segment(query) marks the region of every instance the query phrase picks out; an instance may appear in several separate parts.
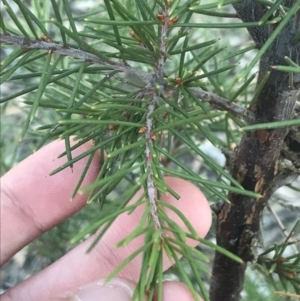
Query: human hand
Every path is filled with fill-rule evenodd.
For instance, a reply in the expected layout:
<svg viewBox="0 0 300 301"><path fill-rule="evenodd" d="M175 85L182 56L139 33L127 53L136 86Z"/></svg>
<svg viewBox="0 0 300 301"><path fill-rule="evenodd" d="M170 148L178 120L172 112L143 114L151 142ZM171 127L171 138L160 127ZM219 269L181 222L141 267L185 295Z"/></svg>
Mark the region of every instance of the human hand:
<svg viewBox="0 0 300 301"><path fill-rule="evenodd" d="M50 172L66 162L66 157L56 159L65 149L64 141L54 141L23 161L1 178L1 249L0 264L2 265L19 250L48 230L74 214L86 205L87 195L78 195L70 202L70 196L87 161L87 157L74 164L73 169L67 168L53 176L49 176ZM4 293L1 297L2 301L78 300L88 301L101 300L128 301L132 294L140 272L142 257L138 256L119 273L118 277L108 284L104 284L104 280L120 263L137 249L143 245L143 237L138 237L125 247L115 248L116 243L128 235L136 227L143 212L143 207L139 206L131 215L125 213L119 216L94 249L87 255L86 251L95 238L91 237L47 268ZM168 177L164 179L168 185L180 195L182 199L176 200L172 195L164 195L163 200L175 206L185 215L201 237L205 236L211 224L211 214L209 206L203 194L193 185L181 179ZM193 297L186 286L177 282L165 282L163 300L178 300L191 301ZM87 186L96 179L100 166L100 156L96 154L82 185ZM92 147L91 143L86 143L72 152L74 157ZM170 210L167 214L184 229L186 228L182 221ZM166 257L163 267L165 271L171 264ZM197 241L187 240L187 244L197 246ZM139 198L140 192L132 198L132 203Z"/></svg>

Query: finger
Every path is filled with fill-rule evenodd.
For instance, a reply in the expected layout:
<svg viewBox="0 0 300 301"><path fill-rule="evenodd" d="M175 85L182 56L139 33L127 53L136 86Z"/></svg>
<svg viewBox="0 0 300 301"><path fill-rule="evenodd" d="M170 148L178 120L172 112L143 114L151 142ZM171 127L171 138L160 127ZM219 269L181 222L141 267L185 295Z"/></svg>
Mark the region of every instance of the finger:
<svg viewBox="0 0 300 301"><path fill-rule="evenodd" d="M107 284L104 279L91 283L74 290L73 292L69 292L65 293L60 296L49 299L47 301L116 301L131 301L136 285L135 283L126 279L120 278L116 278ZM196 301L187 286L179 282L167 281L163 283L163 301ZM158 301L157 296L156 295L152 301ZM144 300L148 300L146 294ZM203 300L199 298L199 301Z"/></svg>
<svg viewBox="0 0 300 301"><path fill-rule="evenodd" d="M144 210L143 206L139 206L130 216L126 213L120 215L93 250L87 255L86 251L93 241L95 237L92 237L77 247L46 269L22 283L13 289L7 292L6 296L10 297L10 300L19 300L25 293L27 301L33 301L42 300L67 290L109 275L117 266L136 250L144 245L144 238L140 236L132 241L127 247L115 248L116 243L131 233L138 224ZM211 212L207 200L197 187L181 179L166 177L165 182L182 197L177 201L171 194L163 195L162 199L167 202L177 207L187 218L200 236L204 237L210 228L211 222ZM122 271L118 276L137 282L141 266L142 254L130 262ZM167 215L185 230L187 229L184 224L175 213L170 211ZM164 258L163 267L166 270L171 264L167 258ZM196 246L199 242L188 240L187 243L192 246ZM134 197L132 201L136 201L143 192L139 192Z"/></svg>
<svg viewBox="0 0 300 301"><path fill-rule="evenodd" d="M61 222L82 208L86 203L87 195L77 195L70 203L70 197L88 160L88 156L75 163L72 169L69 167L58 173L49 177L50 172L68 161L66 157L56 158L65 151L65 142L61 140L52 142L20 163L5 175L1 178L1 254L0 261L1 265L5 262L20 249L49 229ZM85 186L92 182L96 178L100 165L99 153L96 153L82 185ZM93 145L89 142L72 151L72 156L75 157L87 150Z"/></svg>
<svg viewBox="0 0 300 301"><path fill-rule="evenodd" d="M165 281L163 285L163 301L194 301L196 300L189 289L185 284L179 282L171 281ZM153 301L158 301L157 297L155 297ZM199 301L203 300L199 296Z"/></svg>
<svg viewBox="0 0 300 301"><path fill-rule="evenodd" d="M47 301L102 301L131 301L136 285L135 283L126 279L120 278L113 278L108 284L103 278L96 281L74 289L59 295L52 298L47 299ZM145 297L145 301L147 300Z"/></svg>

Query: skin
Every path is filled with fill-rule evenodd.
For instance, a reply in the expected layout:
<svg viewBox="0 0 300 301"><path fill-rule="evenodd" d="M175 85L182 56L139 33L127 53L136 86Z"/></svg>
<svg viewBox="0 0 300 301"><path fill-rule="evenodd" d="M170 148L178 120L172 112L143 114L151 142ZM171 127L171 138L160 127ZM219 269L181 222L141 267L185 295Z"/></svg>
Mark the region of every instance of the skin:
<svg viewBox="0 0 300 301"><path fill-rule="evenodd" d="M87 157L74 164L73 169L67 168L53 176L49 176L49 173L66 162L66 157L57 158L65 149L64 141L54 141L18 164L1 179L1 252L0 260L1 266L18 251L45 232L74 214L86 205L87 195L77 195L70 203L70 196L87 161ZM85 252L93 240L93 236L58 260L50 266L11 289L1 296L1 301L15 301L19 300L38 301L61 295L67 291L73 291L80 286L106 277L121 262L135 250L143 245L143 237L138 237L125 247L115 248L116 243L128 235L136 227L143 212L144 207L140 206L130 215L125 213L118 217L99 243L88 255ZM211 213L209 205L206 199L199 189L190 183L183 180L167 176L164 181L181 196L180 201L169 195L164 195L163 200L177 207L189 220L201 237L205 236L211 226ZM186 286L176 282L169 282L164 284L164 300L181 300L188 301L193 299ZM131 286L138 281L141 264L141 256L137 256L128 266L127 265L117 277L126 278ZM82 185L84 187L93 182L99 172L100 164L100 155L96 154ZM86 143L72 152L73 157L77 156L91 147L92 143ZM171 219L176 222L186 231L184 224L175 213L169 210L168 214ZM168 259L164 257L164 271L172 265ZM187 244L197 246L197 241L187 240ZM130 202L136 201L142 192L138 192Z"/></svg>

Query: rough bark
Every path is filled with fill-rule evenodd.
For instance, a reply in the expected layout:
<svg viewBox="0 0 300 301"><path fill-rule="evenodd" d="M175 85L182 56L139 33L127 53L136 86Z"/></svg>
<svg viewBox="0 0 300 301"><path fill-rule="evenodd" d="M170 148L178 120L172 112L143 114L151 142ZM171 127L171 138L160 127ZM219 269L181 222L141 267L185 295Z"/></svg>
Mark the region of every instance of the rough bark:
<svg viewBox="0 0 300 301"><path fill-rule="evenodd" d="M210 301L238 301L243 287L245 271L248 262L253 260L256 239L263 210L271 195L278 186L277 179L282 178L282 174L278 169L278 165L282 152L287 146L287 141L294 138L289 136L294 132L286 127L268 130L256 130L245 133L234 153L231 169L232 175L245 189L259 193L261 197L256 199L232 193L228 195L230 203L225 203L218 215L217 224L217 241L218 245L241 257L245 264L240 264L217 252L215 256L210 291ZM283 56L288 56L295 62L299 64L300 56L300 42L293 43L292 39L300 29L300 10L297 14L292 18L261 59L258 80L258 84L267 71L271 72L270 76L259 96L256 103L248 107L255 115L255 123L262 123L290 119L295 116L295 102L300 100L300 91L289 89L289 74L270 68L274 65L287 65ZM267 9L262 5L250 0L245 0L233 5L238 15L243 22L259 21ZM247 29L259 49L263 45L274 29L271 25ZM290 6L296 1L285 1L284 6Z"/></svg>

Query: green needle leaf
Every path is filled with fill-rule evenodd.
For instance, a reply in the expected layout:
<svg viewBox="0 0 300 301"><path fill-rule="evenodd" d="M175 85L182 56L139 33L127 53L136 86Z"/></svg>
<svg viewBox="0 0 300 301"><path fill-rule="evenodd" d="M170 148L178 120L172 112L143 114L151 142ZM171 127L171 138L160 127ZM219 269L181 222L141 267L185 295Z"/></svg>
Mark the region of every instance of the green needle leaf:
<svg viewBox="0 0 300 301"><path fill-rule="evenodd" d="M28 14L28 8L23 4L21 0L15 0L15 1L18 5L28 25L30 29L34 36L38 39L39 37L36 31L34 26L33 25L31 18L32 14Z"/></svg>
<svg viewBox="0 0 300 301"><path fill-rule="evenodd" d="M30 37L29 35L19 20L18 16L16 15L11 7L6 0L2 0L3 4L4 2L4 7L14 23L18 28L25 38L30 39Z"/></svg>
<svg viewBox="0 0 300 301"><path fill-rule="evenodd" d="M34 51L30 51L23 55L23 57L17 60L17 57L24 53L21 49L17 49L9 59L10 60L6 60L2 63L6 64L2 67L4 68L13 60L17 61L17 63L13 66L5 71L7 71L2 77L1 75L0 84L4 83L7 79L9 79L14 72L20 68L20 66L23 66L31 55L35 52Z"/></svg>
<svg viewBox="0 0 300 301"><path fill-rule="evenodd" d="M257 124L247 126L238 130L243 131L247 131L261 129L270 129L287 127L294 126L299 126L300 124L300 120L298 117L297 119L287 120L274 122Z"/></svg>
<svg viewBox="0 0 300 301"><path fill-rule="evenodd" d="M149 243L145 244L141 247L132 253L123 261L119 265L106 279L106 282L108 282L118 275L118 273L136 257L141 253L146 252L150 246L151 246L152 242L147 242Z"/></svg>
<svg viewBox="0 0 300 301"><path fill-rule="evenodd" d="M56 18L58 22L61 26L62 27L63 22L58 5L57 6L56 0L51 0L52 5ZM67 41L66 36L64 31L60 28L61 38L63 42L63 45L66 46L67 46Z"/></svg>
<svg viewBox="0 0 300 301"><path fill-rule="evenodd" d="M52 75L51 70L50 65L52 57L52 52L49 52L47 56L47 57L44 68L41 78L40 82L36 95L35 99L33 103L30 115L30 122L32 121L35 116L37 109L39 105L40 100L43 94L48 83L48 81L51 75Z"/></svg>
<svg viewBox="0 0 300 301"><path fill-rule="evenodd" d="M140 21L136 20L129 21L103 20L87 18L84 20L88 23L99 24L105 25L122 26L128 26L130 27L134 25L140 25L138 26L144 25L142 26L151 25L159 24L159 22L157 21Z"/></svg>

